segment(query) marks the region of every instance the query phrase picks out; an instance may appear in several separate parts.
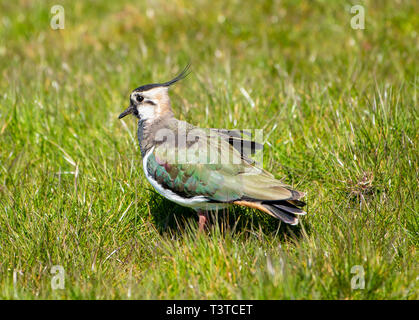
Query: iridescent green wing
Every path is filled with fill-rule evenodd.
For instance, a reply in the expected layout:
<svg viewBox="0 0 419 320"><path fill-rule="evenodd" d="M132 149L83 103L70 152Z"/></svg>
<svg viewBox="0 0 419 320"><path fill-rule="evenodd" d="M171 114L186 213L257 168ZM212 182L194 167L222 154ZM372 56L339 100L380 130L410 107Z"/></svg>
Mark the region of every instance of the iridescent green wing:
<svg viewBox="0 0 419 320"><path fill-rule="evenodd" d="M269 200L292 199L292 193L288 188L265 171L244 160L240 152L224 139L216 134L207 130L192 129L187 131L187 140L182 142L180 137L157 144L148 159L147 168L148 173L162 186L184 197L205 196L211 201L220 202L230 202L243 198L263 200Z"/></svg>

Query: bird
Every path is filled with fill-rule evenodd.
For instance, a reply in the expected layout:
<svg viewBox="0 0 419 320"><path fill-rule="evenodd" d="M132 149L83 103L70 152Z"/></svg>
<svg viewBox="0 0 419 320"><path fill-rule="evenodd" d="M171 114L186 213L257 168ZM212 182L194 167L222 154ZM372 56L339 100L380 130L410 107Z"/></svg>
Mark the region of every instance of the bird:
<svg viewBox="0 0 419 320"><path fill-rule="evenodd" d="M131 92L129 107L118 116L119 120L128 115L134 115L138 120L137 135L142 158L142 167L146 178L158 193L176 204L194 209L198 215L198 230L203 231L208 224L209 211L222 209L235 205L256 209L272 216L290 225L298 225L299 216L307 214L302 208L307 204L302 199L306 194L296 190L278 180L274 176L251 159L251 155L264 146L247 138L248 132L233 129L201 128L176 118L173 111L169 94L169 87L186 77L191 72L189 63L177 76L167 82L142 85Z"/></svg>

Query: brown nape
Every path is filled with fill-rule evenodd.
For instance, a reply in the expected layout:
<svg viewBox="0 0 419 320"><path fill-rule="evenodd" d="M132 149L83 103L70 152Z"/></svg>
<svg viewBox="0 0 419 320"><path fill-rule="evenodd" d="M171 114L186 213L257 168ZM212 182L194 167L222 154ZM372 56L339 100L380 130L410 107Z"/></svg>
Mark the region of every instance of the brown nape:
<svg viewBox="0 0 419 320"><path fill-rule="evenodd" d="M174 115L171 106L170 98L168 94L168 90L166 87L164 91L163 89L162 91L157 93L155 97L159 102L156 108L156 113L157 117L164 116L170 114Z"/></svg>

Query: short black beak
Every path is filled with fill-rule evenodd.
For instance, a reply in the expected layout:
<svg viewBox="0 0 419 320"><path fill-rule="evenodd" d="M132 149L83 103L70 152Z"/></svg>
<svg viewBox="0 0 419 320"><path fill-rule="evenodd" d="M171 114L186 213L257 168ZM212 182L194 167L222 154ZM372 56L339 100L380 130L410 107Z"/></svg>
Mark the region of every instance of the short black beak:
<svg viewBox="0 0 419 320"><path fill-rule="evenodd" d="M128 108L119 115L118 119L121 119L126 116L132 113L133 113L134 109L134 107L130 105Z"/></svg>

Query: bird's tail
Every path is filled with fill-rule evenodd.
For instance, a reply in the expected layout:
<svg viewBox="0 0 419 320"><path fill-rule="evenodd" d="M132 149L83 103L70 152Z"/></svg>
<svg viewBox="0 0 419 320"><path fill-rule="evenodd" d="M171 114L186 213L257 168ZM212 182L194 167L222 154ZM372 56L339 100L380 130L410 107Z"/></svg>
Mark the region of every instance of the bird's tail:
<svg viewBox="0 0 419 320"><path fill-rule="evenodd" d="M244 201L240 200L233 203L240 205L260 210L288 224L293 225L297 225L299 221L298 218L299 215L304 215L307 213L300 208L306 205L305 202L298 200L288 200L266 201L262 201L248 200Z"/></svg>
<svg viewBox="0 0 419 320"><path fill-rule="evenodd" d="M300 215L304 215L307 213L300 208L306 204L301 201L289 200L291 201L282 200L284 201L279 201L272 203L273 202L267 203L261 203L269 212L269 214L279 219L288 224L295 225L299 223L298 216Z"/></svg>

